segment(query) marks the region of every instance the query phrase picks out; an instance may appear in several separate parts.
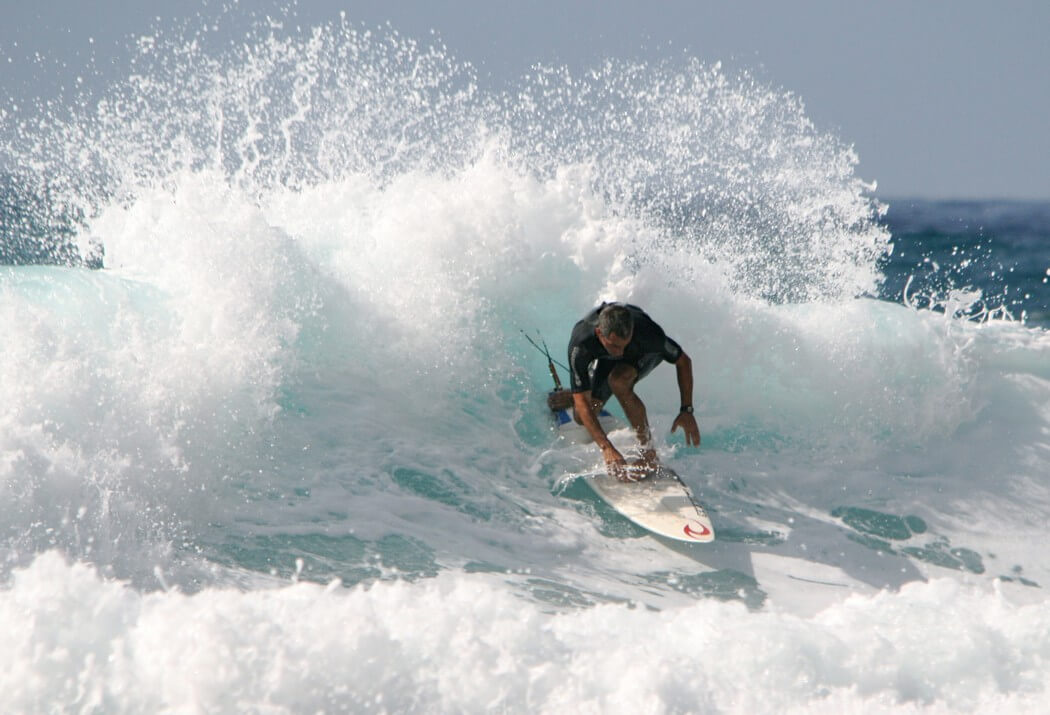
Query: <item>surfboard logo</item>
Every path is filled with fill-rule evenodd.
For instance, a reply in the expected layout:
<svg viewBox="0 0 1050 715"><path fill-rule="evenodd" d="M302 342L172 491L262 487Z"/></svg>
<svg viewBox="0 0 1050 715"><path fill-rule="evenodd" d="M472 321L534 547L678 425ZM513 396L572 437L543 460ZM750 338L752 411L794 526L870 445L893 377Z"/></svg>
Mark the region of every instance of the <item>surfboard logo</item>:
<svg viewBox="0 0 1050 715"><path fill-rule="evenodd" d="M697 531L692 528L692 524L688 523L685 526L683 530L686 535L692 538L704 538L710 535L711 533L710 529L705 525L695 522L700 527L700 531Z"/></svg>

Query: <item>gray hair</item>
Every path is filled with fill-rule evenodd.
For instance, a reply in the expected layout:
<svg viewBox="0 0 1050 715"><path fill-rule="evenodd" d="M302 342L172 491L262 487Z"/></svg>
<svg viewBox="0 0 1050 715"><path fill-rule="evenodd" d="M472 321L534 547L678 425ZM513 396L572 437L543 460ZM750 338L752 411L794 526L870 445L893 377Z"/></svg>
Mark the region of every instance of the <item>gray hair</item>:
<svg viewBox="0 0 1050 715"><path fill-rule="evenodd" d="M634 321L631 313L624 305L612 304L604 307L599 314L597 326L601 333L606 336L615 335L628 340L633 334Z"/></svg>

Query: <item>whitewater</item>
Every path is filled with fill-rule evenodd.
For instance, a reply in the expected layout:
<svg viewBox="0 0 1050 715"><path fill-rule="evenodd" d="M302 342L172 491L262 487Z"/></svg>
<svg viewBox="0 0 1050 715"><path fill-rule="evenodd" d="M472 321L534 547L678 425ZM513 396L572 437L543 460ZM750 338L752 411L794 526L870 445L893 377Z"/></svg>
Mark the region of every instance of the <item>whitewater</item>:
<svg viewBox="0 0 1050 715"><path fill-rule="evenodd" d="M849 143L814 127L797 95L689 58L651 64L612 60L582 75L541 66L512 89L489 89L447 49L341 19L313 29L228 16L246 25L237 43L220 42L206 27L169 29L141 39L125 80L67 106L4 110L0 165L23 197L45 253L77 256L61 265L0 265L0 707L7 712L910 712L1040 712L1050 686L1050 563L1042 546L1050 501L1050 335L967 285L879 297L893 241ZM572 324L602 299L638 303L693 357L700 449L669 433L679 405L673 370L661 367L640 385L660 452L707 508L719 538L711 545L678 544L648 535L605 508L574 475L600 455L558 445L546 407L547 362L521 334L541 335L561 358Z"/></svg>

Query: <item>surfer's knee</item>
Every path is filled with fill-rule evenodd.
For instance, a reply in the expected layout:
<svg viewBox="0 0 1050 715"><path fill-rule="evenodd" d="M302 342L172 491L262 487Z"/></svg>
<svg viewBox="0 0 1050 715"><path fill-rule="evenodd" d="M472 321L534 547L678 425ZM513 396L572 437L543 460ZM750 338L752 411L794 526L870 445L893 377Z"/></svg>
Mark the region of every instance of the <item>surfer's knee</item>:
<svg viewBox="0 0 1050 715"><path fill-rule="evenodd" d="M622 365L612 371L608 377L608 384L613 394L620 398L631 394L637 377L637 371L632 366Z"/></svg>

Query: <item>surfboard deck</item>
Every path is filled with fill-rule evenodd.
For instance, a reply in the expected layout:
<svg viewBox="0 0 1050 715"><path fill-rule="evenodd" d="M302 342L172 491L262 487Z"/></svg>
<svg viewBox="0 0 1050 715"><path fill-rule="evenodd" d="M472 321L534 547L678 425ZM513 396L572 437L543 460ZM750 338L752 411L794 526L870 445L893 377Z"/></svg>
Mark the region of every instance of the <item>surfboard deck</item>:
<svg viewBox="0 0 1050 715"><path fill-rule="evenodd" d="M652 475L635 482L622 481L608 474L604 468L580 475L597 495L613 509L633 523L653 533L670 539L692 543L709 543L715 539L713 526L706 512L674 470L661 463ZM570 444L583 444L591 441L590 436L582 426L576 424L566 410L560 410L555 413L560 438ZM624 425L614 416L604 411L598 418L608 433Z"/></svg>
<svg viewBox="0 0 1050 715"><path fill-rule="evenodd" d="M713 527L705 510L693 497L687 486L672 469L661 464L653 475L636 482L622 481L603 472L587 476L586 482L608 505L633 523L655 534L671 539L693 543L709 543L715 539Z"/></svg>

